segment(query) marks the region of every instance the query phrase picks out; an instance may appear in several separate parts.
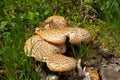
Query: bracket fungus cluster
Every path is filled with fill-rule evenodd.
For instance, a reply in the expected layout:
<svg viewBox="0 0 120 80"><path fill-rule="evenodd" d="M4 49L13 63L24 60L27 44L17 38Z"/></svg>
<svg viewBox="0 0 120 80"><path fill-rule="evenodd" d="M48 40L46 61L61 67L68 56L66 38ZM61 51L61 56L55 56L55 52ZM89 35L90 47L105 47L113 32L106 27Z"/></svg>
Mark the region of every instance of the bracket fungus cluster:
<svg viewBox="0 0 120 80"><path fill-rule="evenodd" d="M77 64L77 60L73 58L64 55L64 52L65 54L67 47L66 49L66 44L65 44L67 36L69 38L69 42L72 44L77 44L81 43L81 41L89 42L91 40L91 36L89 32L85 29L81 28L76 28L68 27L67 22L64 17L60 16L52 16L48 18L44 21L44 29L36 28L35 32L36 34L29 38L25 43L24 50L27 56L32 57L34 57L36 60L41 61L46 63L48 67L51 71L61 72L65 71L69 71L76 68Z"/></svg>

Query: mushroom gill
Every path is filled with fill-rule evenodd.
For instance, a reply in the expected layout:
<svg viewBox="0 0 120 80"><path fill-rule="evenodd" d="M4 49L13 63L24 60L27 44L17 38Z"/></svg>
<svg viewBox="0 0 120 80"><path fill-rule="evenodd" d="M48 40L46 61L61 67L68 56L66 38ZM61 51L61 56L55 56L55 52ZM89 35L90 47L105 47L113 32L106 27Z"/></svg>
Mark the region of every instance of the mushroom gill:
<svg viewBox="0 0 120 80"><path fill-rule="evenodd" d="M87 42L91 41L91 36L90 32L85 29L81 28L77 28L67 27L63 27L65 28L61 28L46 30L38 31L37 34L47 41L52 43L55 44L64 44L66 40L67 36L69 38L69 42L72 44L78 44L82 42L83 40L83 42Z"/></svg>

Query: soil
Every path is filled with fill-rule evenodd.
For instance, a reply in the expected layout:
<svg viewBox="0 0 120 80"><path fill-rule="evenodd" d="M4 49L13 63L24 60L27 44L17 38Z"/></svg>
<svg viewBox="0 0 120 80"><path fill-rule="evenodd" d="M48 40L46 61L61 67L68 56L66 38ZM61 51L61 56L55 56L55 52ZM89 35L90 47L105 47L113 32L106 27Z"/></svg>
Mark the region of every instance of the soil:
<svg viewBox="0 0 120 80"><path fill-rule="evenodd" d="M115 56L108 53L106 54L108 55L103 55L107 53L103 52L104 51L98 48L93 49L97 52L93 53L90 52L90 56L92 54L96 56L94 56L89 58L89 57L85 59L81 59L83 60L81 61L79 67L80 65L80 69L78 68L77 68L74 70L67 72L53 72L49 71L45 65L44 68L46 67L46 70L43 71L44 76L43 75L40 77L44 77L41 79L39 80L120 80L120 58L115 57ZM49 74L51 75L48 75Z"/></svg>

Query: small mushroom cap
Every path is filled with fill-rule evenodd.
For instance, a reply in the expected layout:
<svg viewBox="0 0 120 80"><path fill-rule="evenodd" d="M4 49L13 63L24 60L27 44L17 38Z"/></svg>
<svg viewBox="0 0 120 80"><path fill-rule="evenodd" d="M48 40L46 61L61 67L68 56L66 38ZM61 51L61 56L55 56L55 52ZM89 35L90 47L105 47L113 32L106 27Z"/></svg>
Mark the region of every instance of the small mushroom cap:
<svg viewBox="0 0 120 80"><path fill-rule="evenodd" d="M66 51L66 45L65 44L59 45L55 45L48 42L47 42L39 36L37 35L35 35L31 37L25 42L24 50L28 57L29 56L36 58L35 59L39 61L43 60L44 61L51 55L55 53L59 53L59 54L67 52Z"/></svg>
<svg viewBox="0 0 120 80"><path fill-rule="evenodd" d="M77 62L74 58L68 57L61 54L54 54L53 56L52 54L50 58L49 56L49 58L46 63L47 63L48 68L52 71L59 72L68 71L72 70L76 68Z"/></svg>
<svg viewBox="0 0 120 80"><path fill-rule="evenodd" d="M49 17L43 22L45 30L46 29L51 29L60 28L67 27L67 20L62 16L54 15L56 16L51 16Z"/></svg>
<svg viewBox="0 0 120 80"><path fill-rule="evenodd" d="M87 42L91 41L91 36L90 32L85 29L81 28L74 28L70 27L66 27L64 28L60 28L48 30L38 31L37 34L47 41L52 43L55 44L61 44L65 43L67 36L69 38L69 42L73 44L78 44L82 42L80 41Z"/></svg>
<svg viewBox="0 0 120 80"><path fill-rule="evenodd" d="M37 34L47 41L54 44L64 44L66 40L66 35L64 34L64 30L63 32L60 28L60 30L58 29L48 29L50 30L45 30L36 32Z"/></svg>
<svg viewBox="0 0 120 80"><path fill-rule="evenodd" d="M82 42L86 42L86 43L91 41L92 39L91 40L91 35L89 31L85 29L81 28L73 28L69 30L72 30L68 32L69 36L68 34L69 38L69 42L72 44L78 44Z"/></svg>

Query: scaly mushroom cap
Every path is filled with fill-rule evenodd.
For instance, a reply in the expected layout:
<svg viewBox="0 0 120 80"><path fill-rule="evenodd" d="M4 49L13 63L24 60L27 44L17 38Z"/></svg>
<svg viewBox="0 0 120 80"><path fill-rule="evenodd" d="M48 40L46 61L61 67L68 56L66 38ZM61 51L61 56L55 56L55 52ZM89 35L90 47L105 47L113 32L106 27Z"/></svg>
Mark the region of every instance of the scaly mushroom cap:
<svg viewBox="0 0 120 80"><path fill-rule="evenodd" d="M48 68L52 71L60 71L58 72L68 71L72 70L76 68L77 62L74 58L69 57L59 54L54 54L54 57L52 54L50 58L49 56L49 58L46 63L47 63Z"/></svg>
<svg viewBox="0 0 120 80"><path fill-rule="evenodd" d="M51 71L61 72L62 70L62 72L65 71L69 71L76 68L76 62L78 62L74 59L70 57L65 56L59 53L65 53L66 49L66 48L65 44L61 45L56 45L49 43L44 40L39 36L37 35L35 35L31 37L25 42L24 50L28 57L29 56L34 57L35 59L39 61L46 62L46 63L48 67Z"/></svg>
<svg viewBox="0 0 120 80"><path fill-rule="evenodd" d="M47 41L52 43L55 44L64 44L66 40L67 36L69 38L69 42L72 44L78 44L82 42L80 41L87 42L91 41L91 36L89 32L90 31L85 30L87 29L79 28L65 27L64 28L60 28L48 30L45 30L36 32L37 34Z"/></svg>
<svg viewBox="0 0 120 80"><path fill-rule="evenodd" d="M47 41L52 43L55 44L64 44L66 40L66 36L62 28L59 30L60 29L56 29L42 30L37 30L35 31L36 33L37 34Z"/></svg>
<svg viewBox="0 0 120 80"><path fill-rule="evenodd" d="M43 22L45 30L46 29L51 29L60 28L67 27L67 20L62 16L56 16L58 15L49 17Z"/></svg>
<svg viewBox="0 0 120 80"><path fill-rule="evenodd" d="M45 61L49 56L55 53L61 53L59 54L67 52L66 51L66 45L65 44L59 45L55 45L48 42L47 42L39 36L37 35L35 35L31 37L25 42L24 50L28 57L29 56L36 58L34 59L41 61L41 60Z"/></svg>
<svg viewBox="0 0 120 80"><path fill-rule="evenodd" d="M72 44L78 44L82 42L86 42L87 43L91 41L92 40L90 32L88 30L81 28L70 28L68 32L69 42Z"/></svg>

